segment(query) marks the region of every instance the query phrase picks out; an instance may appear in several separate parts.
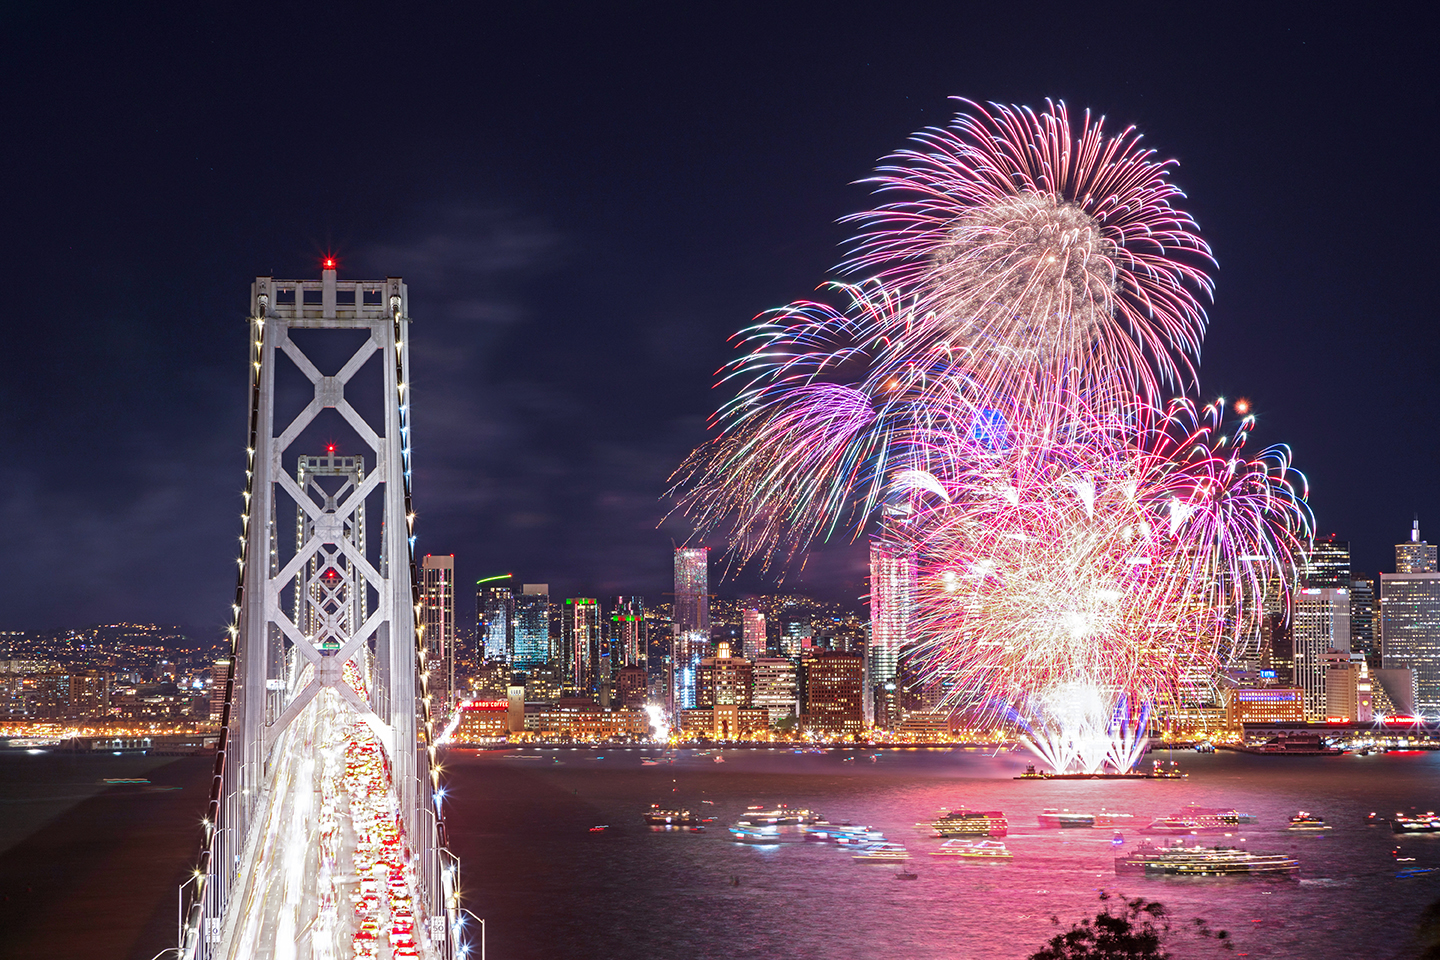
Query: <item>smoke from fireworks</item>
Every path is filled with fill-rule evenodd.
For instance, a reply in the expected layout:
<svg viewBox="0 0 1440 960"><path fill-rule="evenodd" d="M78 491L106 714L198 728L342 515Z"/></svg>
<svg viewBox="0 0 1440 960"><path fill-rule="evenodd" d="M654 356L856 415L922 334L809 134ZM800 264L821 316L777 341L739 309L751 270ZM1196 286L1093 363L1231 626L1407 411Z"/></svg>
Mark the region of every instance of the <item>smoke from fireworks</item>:
<svg viewBox="0 0 1440 960"><path fill-rule="evenodd" d="M970 104L948 128L923 131L870 181L890 202L851 218L863 226L845 270L876 272L864 282L830 285L845 306L805 301L773 312L737 337L743 354L721 374L737 393L714 417L719 436L691 456L676 475L681 507L703 535L724 535L740 561L786 559L817 540L867 531L915 556L919 574L914 658L955 704L1022 721L1053 763L1130 765L1151 704L1176 697L1187 678L1204 677L1252 637L1256 602L1271 580L1287 581L1311 528L1303 482L1282 446L1244 454L1252 417L1225 431L1222 402L1199 410L1188 398L1161 402L1161 387L1192 383L1206 320L1197 296L1210 294L1210 253L1189 217L1171 205L1181 194L1132 127L1111 138L1088 113L1076 128L1062 103L1043 110Z"/></svg>

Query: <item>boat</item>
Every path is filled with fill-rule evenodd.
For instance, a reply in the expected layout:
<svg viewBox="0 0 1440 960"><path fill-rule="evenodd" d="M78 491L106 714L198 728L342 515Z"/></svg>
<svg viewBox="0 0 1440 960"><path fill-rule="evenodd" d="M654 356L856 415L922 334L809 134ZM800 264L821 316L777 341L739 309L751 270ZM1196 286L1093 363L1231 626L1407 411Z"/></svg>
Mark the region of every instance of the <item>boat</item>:
<svg viewBox="0 0 1440 960"><path fill-rule="evenodd" d="M667 826L700 827L703 822L699 815L686 808L661 808L657 803L653 805L644 815L645 822L652 826Z"/></svg>
<svg viewBox="0 0 1440 960"><path fill-rule="evenodd" d="M1396 834L1409 834L1432 833L1440 832L1440 817L1431 811L1423 815L1417 815L1413 816L1397 813L1391 821L1392 832Z"/></svg>
<svg viewBox="0 0 1440 960"><path fill-rule="evenodd" d="M906 861L911 859L911 855L902 844L891 842L873 843L862 848L852 855L852 859L859 861L885 862Z"/></svg>
<svg viewBox="0 0 1440 960"><path fill-rule="evenodd" d="M1283 732L1261 743L1232 745L1225 748L1240 752L1273 756L1332 756L1344 753L1342 748L1328 744L1320 734L1304 732Z"/></svg>
<svg viewBox="0 0 1440 960"><path fill-rule="evenodd" d="M802 827L806 839L824 842L831 842L843 845L850 845L884 841L883 833L868 825L834 824L824 821L815 822Z"/></svg>
<svg viewBox="0 0 1440 960"><path fill-rule="evenodd" d="M897 880L914 880L918 879L918 874L907 869L903 865L896 871L895 876Z"/></svg>
<svg viewBox="0 0 1440 960"><path fill-rule="evenodd" d="M1230 830L1241 824L1257 823L1257 819L1254 815L1231 809L1201 807L1192 804L1184 807L1175 815L1166 817L1156 818L1145 830L1152 833L1189 833L1203 831Z"/></svg>
<svg viewBox="0 0 1440 960"><path fill-rule="evenodd" d="M793 826L817 823L824 819L820 814L805 808L791 808L781 803L776 807L768 810L760 806L750 806L737 822L737 825L754 827L761 826Z"/></svg>
<svg viewBox="0 0 1440 960"><path fill-rule="evenodd" d="M1023 774L1013 777L1017 780L1179 780L1188 779L1188 774L1180 770L1175 762L1171 761L1168 766L1157 759L1149 772L1112 772L1066 773L1060 774L1036 770L1033 764L1028 765Z"/></svg>
<svg viewBox="0 0 1440 960"><path fill-rule="evenodd" d="M1120 874L1142 874L1154 876L1294 875L1298 870L1298 862L1293 858L1277 854L1258 854L1232 847L1176 846L1157 848L1147 843L1129 853L1115 858L1115 873Z"/></svg>
<svg viewBox="0 0 1440 960"><path fill-rule="evenodd" d="M722 763L726 762L723 757L717 753L713 758L714 763Z"/></svg>
<svg viewBox="0 0 1440 960"><path fill-rule="evenodd" d="M609 829L609 825L594 825L589 830L590 833L605 833Z"/></svg>
<svg viewBox="0 0 1440 960"><path fill-rule="evenodd" d="M986 836L1003 837L1008 833L1008 822L1002 811L977 811L962 809L948 812L933 821L917 824L917 826L934 828L935 836L950 838Z"/></svg>
<svg viewBox="0 0 1440 960"><path fill-rule="evenodd" d="M1302 810L1298 811L1296 815L1290 818L1290 823L1287 829L1294 831L1321 831L1330 830L1331 826L1326 823L1324 818Z"/></svg>
<svg viewBox="0 0 1440 960"><path fill-rule="evenodd" d="M953 839L947 841L936 850L931 851L931 856L956 857L978 860L993 861L1010 861L1014 857L1003 842L990 840L974 841Z"/></svg>
<svg viewBox="0 0 1440 960"><path fill-rule="evenodd" d="M1071 811L1067 809L1059 809L1047 808L1037 815L1038 825L1043 828L1078 828L1111 827L1127 824L1134 820L1134 814L1116 813L1102 809L1097 813L1088 813Z"/></svg>
<svg viewBox="0 0 1440 960"><path fill-rule="evenodd" d="M1396 875L1396 880L1405 879L1411 879L1440 872L1440 868L1431 867L1429 868L1412 868L1399 871Z"/></svg>
<svg viewBox="0 0 1440 960"><path fill-rule="evenodd" d="M659 765L659 761L653 759L647 758L642 758L641 764L645 766L650 766Z"/></svg>
<svg viewBox="0 0 1440 960"><path fill-rule="evenodd" d="M803 841L806 837L804 833L775 825L753 826L742 825L737 823L728 828L731 838L736 842L760 844L774 844Z"/></svg>

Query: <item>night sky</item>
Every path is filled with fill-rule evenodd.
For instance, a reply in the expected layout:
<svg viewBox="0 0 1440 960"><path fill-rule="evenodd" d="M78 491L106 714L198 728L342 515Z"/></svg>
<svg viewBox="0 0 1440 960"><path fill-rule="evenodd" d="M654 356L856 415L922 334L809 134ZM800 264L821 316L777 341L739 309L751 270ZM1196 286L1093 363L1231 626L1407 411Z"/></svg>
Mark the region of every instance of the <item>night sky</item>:
<svg viewBox="0 0 1440 960"><path fill-rule="evenodd" d="M1288 442L1311 483L1318 528L1353 540L1358 570L1388 570L1414 515L1440 540L1436 321L1437 117L1433 19L1355 5L1322 20L1321 6L1243 5L1248 14L1213 19L1197 5L900 4L569 6L550 4L296 4L4 4L2 263L7 301L0 478L0 629L42 629L130 619L187 624L207 638L229 621L244 470L248 289L255 275L318 279L320 256L335 252L342 280L404 275L411 289L418 550L456 554L460 582L504 571L570 596L670 590L670 545L690 532L665 516L666 476L705 435L714 371L733 354L725 339L761 311L810 294L841 257L838 218L869 204L859 180L918 128L950 118L949 96L1037 105L1050 96L1144 130L1147 143L1182 164L1174 175L1221 265L1201 366L1200 396L1250 397L1260 420L1252 443ZM836 599L863 594L863 549L840 546L813 557L794 585ZM765 588L747 575L720 592Z"/></svg>

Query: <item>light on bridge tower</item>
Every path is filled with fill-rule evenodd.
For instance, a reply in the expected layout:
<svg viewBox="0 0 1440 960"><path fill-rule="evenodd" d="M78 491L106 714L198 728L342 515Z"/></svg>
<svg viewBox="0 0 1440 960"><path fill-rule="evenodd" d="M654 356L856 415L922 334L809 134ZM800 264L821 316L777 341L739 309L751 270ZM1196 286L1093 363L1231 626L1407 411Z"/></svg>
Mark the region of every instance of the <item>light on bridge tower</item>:
<svg viewBox="0 0 1440 960"><path fill-rule="evenodd" d="M381 857L400 868L405 884L388 888L389 905L376 914L399 924L392 937L412 936L421 957L447 960L457 952L458 869L444 842L424 657L410 483L408 291L401 279L338 282L335 257L326 256L319 282L257 278L252 287L249 432L245 449L247 481L231 661L224 712L204 845L195 876L181 891L188 898L179 953L184 958L293 956L325 939L328 953L349 954L360 925L349 887L371 845L395 845ZM341 807L374 821L370 845L350 844L330 821ZM275 531L295 517L295 546Z"/></svg>

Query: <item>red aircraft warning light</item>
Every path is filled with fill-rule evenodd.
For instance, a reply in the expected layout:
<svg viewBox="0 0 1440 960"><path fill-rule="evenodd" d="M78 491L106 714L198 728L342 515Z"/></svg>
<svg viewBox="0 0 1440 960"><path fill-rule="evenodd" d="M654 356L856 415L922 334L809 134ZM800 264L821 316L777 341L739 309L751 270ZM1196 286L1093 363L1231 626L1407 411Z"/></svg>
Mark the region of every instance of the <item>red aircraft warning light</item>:
<svg viewBox="0 0 1440 960"><path fill-rule="evenodd" d="M332 443L327 445L327 453L333 454L336 448L334 443Z"/></svg>
<svg viewBox="0 0 1440 960"><path fill-rule="evenodd" d="M335 270L337 267L337 260L332 256L327 256L322 259L322 268L325 270Z"/></svg>

